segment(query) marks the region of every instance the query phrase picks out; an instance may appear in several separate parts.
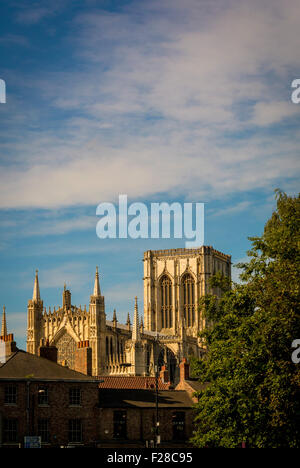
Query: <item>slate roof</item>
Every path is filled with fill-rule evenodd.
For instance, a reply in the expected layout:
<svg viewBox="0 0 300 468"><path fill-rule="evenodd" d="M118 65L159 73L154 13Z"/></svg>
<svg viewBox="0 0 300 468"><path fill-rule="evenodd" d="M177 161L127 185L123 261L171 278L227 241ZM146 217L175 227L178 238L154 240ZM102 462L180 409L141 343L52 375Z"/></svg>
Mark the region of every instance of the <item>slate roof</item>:
<svg viewBox="0 0 300 468"><path fill-rule="evenodd" d="M99 385L99 388L124 389L142 389L155 390L155 377L131 376L99 376L98 378L102 381ZM158 382L158 390L167 390L171 387L169 383L163 383L159 377Z"/></svg>
<svg viewBox="0 0 300 468"><path fill-rule="evenodd" d="M100 402L99 406L105 408L128 408L132 407L147 408L155 408L155 391L151 392L149 390L115 389L101 389L99 398ZM186 391L167 390L167 391L158 391L158 402L159 408L170 408L174 409L179 408L191 408L193 404Z"/></svg>
<svg viewBox="0 0 300 468"><path fill-rule="evenodd" d="M208 383L202 384L204 383L201 383L197 380L186 380L185 382L196 392L201 391L199 390L204 390L208 387Z"/></svg>
<svg viewBox="0 0 300 468"><path fill-rule="evenodd" d="M12 354L8 359L0 368L0 380L18 380L16 381L25 380L51 381L86 382L96 382L94 378L70 369L49 360L26 352L21 350L19 350Z"/></svg>

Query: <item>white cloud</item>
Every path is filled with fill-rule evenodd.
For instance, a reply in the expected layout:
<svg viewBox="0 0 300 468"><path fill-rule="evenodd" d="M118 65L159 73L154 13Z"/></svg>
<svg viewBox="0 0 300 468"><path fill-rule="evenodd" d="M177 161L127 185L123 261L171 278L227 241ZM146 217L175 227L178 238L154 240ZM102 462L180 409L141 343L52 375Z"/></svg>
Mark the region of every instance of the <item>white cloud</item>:
<svg viewBox="0 0 300 468"><path fill-rule="evenodd" d="M57 288L62 289L65 282L67 287L73 289L80 287L84 284L86 284L87 278L89 278L92 286L92 276L90 272L88 276L86 269L86 264L82 262L68 262L53 268L49 267L45 270L40 271L39 276L41 290L47 288Z"/></svg>
<svg viewBox="0 0 300 468"><path fill-rule="evenodd" d="M0 176L0 208L45 207L50 208L80 204L94 204L115 199L119 193L126 193L132 198L148 198L164 192L201 201L234 193L262 188L269 189L282 180L295 179L299 169L299 138L291 128L279 135L267 131L269 127L297 114L298 109L284 101L286 89L289 85L291 68L297 67L300 5L293 0L287 5L279 1L269 2L196 2L191 0L182 4L177 1L139 3L123 8L122 13L106 13L98 10L77 16L69 42L76 45L75 53L88 63L86 70L40 76L31 83L56 110L81 112L81 117L65 119L56 133L50 131L34 135L21 142L22 154L14 156L12 164L3 166ZM248 136L235 140L235 134L251 130ZM20 154L20 142L14 144L15 153ZM265 131L256 134L257 129Z"/></svg>
<svg viewBox="0 0 300 468"><path fill-rule="evenodd" d="M52 0L50 2L43 0L37 2L33 1L26 2L18 2L16 11L15 16L15 21L23 25L29 26L34 25L40 22L46 18L52 17L57 14L65 8L69 2L69 0Z"/></svg>
<svg viewBox="0 0 300 468"><path fill-rule="evenodd" d="M17 34L9 34L10 33L0 36L0 44L8 44L24 46L29 46L29 40L24 36Z"/></svg>
<svg viewBox="0 0 300 468"><path fill-rule="evenodd" d="M214 211L210 216L212 217L227 216L234 215L241 212L246 211L251 207L252 203L249 201L244 201L236 204L232 206L222 208L222 209Z"/></svg>
<svg viewBox="0 0 300 468"><path fill-rule="evenodd" d="M254 109L253 124L261 126L266 126L271 125L275 123L280 122L285 119L293 117L294 118L299 117L299 109L294 105L290 102L279 102L260 102L255 104Z"/></svg>
<svg viewBox="0 0 300 468"><path fill-rule="evenodd" d="M33 8L35 9L26 10L18 13L16 17L17 22L25 24L30 25L37 23L43 18L49 14L49 10L45 8Z"/></svg>
<svg viewBox="0 0 300 468"><path fill-rule="evenodd" d="M57 219L44 222L43 224L39 223L27 228L23 231L22 235L33 236L42 236L49 235L66 234L75 231L85 231L93 229L93 227L95 231L96 218L91 216L83 216L73 219L65 220L61 220Z"/></svg>
<svg viewBox="0 0 300 468"><path fill-rule="evenodd" d="M117 287L115 285L111 288L105 291L105 297L109 300L114 303L119 302L130 300L132 297L132 304L134 304L134 299L137 295L142 301L143 295L143 284L140 282L123 282ZM141 314L141 309L140 312Z"/></svg>
<svg viewBox="0 0 300 468"><path fill-rule="evenodd" d="M24 341L24 337L26 336L27 322L27 313L14 312L7 310L6 312L8 333L13 333L14 335L14 339L16 342L18 347L19 341Z"/></svg>

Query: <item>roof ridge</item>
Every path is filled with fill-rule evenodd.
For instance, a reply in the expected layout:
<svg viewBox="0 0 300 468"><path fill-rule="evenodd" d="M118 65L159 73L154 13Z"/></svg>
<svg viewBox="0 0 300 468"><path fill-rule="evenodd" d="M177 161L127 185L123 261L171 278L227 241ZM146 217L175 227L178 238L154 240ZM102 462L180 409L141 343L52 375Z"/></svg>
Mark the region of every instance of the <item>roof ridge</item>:
<svg viewBox="0 0 300 468"><path fill-rule="evenodd" d="M21 351L23 351L18 349L15 351L6 358L4 359L6 359L5 362L4 361L0 367L2 368L17 354Z"/></svg>
<svg viewBox="0 0 300 468"><path fill-rule="evenodd" d="M49 370L45 372L47 373L42 372L42 378L54 378L60 380L65 378L71 380L79 380L83 382L93 380L93 382L98 383L98 380L94 377L89 376L85 374L61 365L44 357L38 356L23 350L18 350L11 355L10 355L6 362L0 367L0 378L3 378L3 373L7 372L9 373L13 370L14 374L16 371L20 378L20 370L17 369L19 364L26 363L27 368L32 367L33 373L35 379L40 379L40 369L42 367ZM16 364L12 363L10 367L7 365L19 354L21 361L16 360ZM36 369L39 369L36 373ZM48 373L48 376L45 375Z"/></svg>

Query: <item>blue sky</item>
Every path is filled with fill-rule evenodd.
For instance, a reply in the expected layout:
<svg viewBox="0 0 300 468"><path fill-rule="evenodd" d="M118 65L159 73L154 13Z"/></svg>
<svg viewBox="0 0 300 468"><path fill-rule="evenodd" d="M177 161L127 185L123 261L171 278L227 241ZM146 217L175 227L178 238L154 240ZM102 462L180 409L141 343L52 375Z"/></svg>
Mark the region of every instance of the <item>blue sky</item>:
<svg viewBox="0 0 300 468"><path fill-rule="evenodd" d="M49 2L2 1L0 15L0 78L5 80L7 88L7 104L0 104L0 303L6 304L9 330L14 332L20 346L25 347L26 314L27 300L31 297L35 268L39 269L42 299L47 307L60 305L64 280L71 289L74 304L88 304L96 265L100 268L102 292L105 296L108 319L116 307L119 321L125 321L128 310L132 315L134 296L138 295L142 307L143 250L184 246L185 240L99 240L96 235L96 207L101 202L117 200L119 194L127 194L130 201L205 202L205 243L232 255L233 262L244 259L249 245L248 236L261 234L265 222L274 208L274 188L279 187L292 195L299 190L299 142L300 106L291 102L291 82L300 76L300 6L298 1L259 0L193 0L85 1L53 0Z"/></svg>

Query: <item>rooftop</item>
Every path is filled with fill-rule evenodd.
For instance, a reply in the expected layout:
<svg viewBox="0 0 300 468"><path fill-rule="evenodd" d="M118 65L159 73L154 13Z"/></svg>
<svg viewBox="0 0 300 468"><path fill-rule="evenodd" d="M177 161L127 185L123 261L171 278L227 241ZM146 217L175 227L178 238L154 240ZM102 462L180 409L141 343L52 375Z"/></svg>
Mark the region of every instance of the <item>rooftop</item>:
<svg viewBox="0 0 300 468"><path fill-rule="evenodd" d="M96 382L91 377L76 371L67 368L47 359L28 353L22 350L19 350L12 354L8 359L0 368L0 380L14 380L18 381L23 380L52 381L83 382Z"/></svg>
<svg viewBox="0 0 300 468"><path fill-rule="evenodd" d="M98 377L102 382L98 384L100 389L120 389L124 390L126 389L155 390L155 377L151 377L135 376L100 376ZM161 379L158 379L158 386L159 390L168 390L170 385L169 383L163 383Z"/></svg>
<svg viewBox="0 0 300 468"><path fill-rule="evenodd" d="M151 250L144 252L144 259L148 257L149 253L153 256L175 256L198 255L202 255L205 253L210 253L222 257L227 260L231 260L231 256L223 253L215 249L211 246L200 246L202 247L190 248L179 248L171 249L155 250Z"/></svg>
<svg viewBox="0 0 300 468"><path fill-rule="evenodd" d="M196 392L200 392L198 391L205 390L207 388L209 384L207 383L204 384L200 382L197 380L191 379L187 379L189 380L185 380L186 384L187 384Z"/></svg>
<svg viewBox="0 0 300 468"><path fill-rule="evenodd" d="M100 407L115 408L128 408L132 407L147 408L155 408L156 404L155 399L155 392L150 392L149 390L117 389L102 389L100 393ZM176 391L172 390L158 391L158 402L159 408L191 408L193 404L187 392L178 390Z"/></svg>

